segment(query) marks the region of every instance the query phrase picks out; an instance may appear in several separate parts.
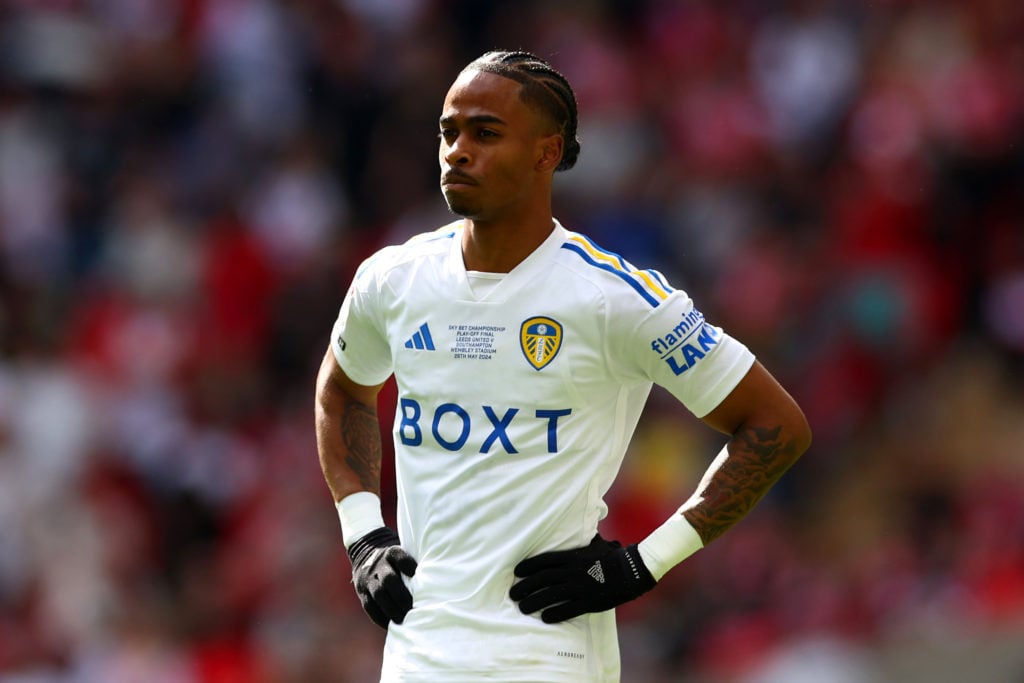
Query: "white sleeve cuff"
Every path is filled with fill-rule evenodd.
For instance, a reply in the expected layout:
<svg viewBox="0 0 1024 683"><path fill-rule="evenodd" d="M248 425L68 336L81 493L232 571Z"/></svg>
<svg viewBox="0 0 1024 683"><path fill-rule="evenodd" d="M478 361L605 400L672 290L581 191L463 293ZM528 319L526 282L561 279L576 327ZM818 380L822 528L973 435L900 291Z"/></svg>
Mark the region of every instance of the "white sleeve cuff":
<svg viewBox="0 0 1024 683"><path fill-rule="evenodd" d="M349 495L335 503L342 529L343 539L346 548L363 536L376 529L385 526L381 510L381 501L377 495L368 491L361 491Z"/></svg>

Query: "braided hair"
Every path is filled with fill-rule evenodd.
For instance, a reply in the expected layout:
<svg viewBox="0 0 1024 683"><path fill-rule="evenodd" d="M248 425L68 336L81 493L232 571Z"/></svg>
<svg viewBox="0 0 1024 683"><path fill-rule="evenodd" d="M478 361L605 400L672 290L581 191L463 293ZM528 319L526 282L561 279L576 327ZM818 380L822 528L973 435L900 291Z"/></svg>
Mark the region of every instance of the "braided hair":
<svg viewBox="0 0 1024 683"><path fill-rule="evenodd" d="M528 105L540 111L554 123L564 140L563 156L555 171L568 170L574 166L579 156L580 144L577 136L578 118L577 103L574 91L565 76L555 69L544 59L525 51L492 51L484 54L465 67L464 71L475 70L496 74L513 80L521 84L520 98Z"/></svg>

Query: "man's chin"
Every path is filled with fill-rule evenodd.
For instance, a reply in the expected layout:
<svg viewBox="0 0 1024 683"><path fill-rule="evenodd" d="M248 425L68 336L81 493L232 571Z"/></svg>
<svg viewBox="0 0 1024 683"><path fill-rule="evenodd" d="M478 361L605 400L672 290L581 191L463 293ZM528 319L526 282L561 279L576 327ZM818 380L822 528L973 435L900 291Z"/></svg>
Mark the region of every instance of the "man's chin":
<svg viewBox="0 0 1024 683"><path fill-rule="evenodd" d="M471 219L479 213L479 207L475 206L456 197L451 197L446 195L445 197L448 208L450 212L458 216Z"/></svg>

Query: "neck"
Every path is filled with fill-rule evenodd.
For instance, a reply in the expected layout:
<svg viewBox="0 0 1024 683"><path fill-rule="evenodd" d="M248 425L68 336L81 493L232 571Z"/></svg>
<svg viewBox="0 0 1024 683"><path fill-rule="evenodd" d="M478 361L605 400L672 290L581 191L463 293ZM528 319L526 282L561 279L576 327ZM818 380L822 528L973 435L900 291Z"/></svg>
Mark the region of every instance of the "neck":
<svg viewBox="0 0 1024 683"><path fill-rule="evenodd" d="M509 272L525 259L549 237L554 227L553 217L549 213L531 221L518 223L514 225L465 218L465 227L462 239L462 252L466 270L501 273Z"/></svg>

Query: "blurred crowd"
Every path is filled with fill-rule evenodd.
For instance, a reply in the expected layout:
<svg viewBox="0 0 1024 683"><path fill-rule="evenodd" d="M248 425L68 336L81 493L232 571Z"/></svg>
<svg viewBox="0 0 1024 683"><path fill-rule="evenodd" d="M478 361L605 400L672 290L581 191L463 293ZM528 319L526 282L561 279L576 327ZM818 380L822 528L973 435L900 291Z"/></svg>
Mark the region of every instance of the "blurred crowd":
<svg viewBox="0 0 1024 683"><path fill-rule="evenodd" d="M0 5L0 683L363 683L376 680L383 634L360 612L332 503L318 469L312 425L313 379L352 270L375 249L449 221L437 187L436 122L444 92L462 66L488 48L524 48L548 58L578 89L583 152L577 168L556 178L556 216L690 293L709 317L746 342L804 405L815 432L815 445L749 518L668 575L655 593L620 610L625 683L684 681L1024 681L1024 220L1024 5L1015 0L735 1L633 0L8 0ZM720 439L656 389L610 500L605 534L636 541L688 496Z"/></svg>

